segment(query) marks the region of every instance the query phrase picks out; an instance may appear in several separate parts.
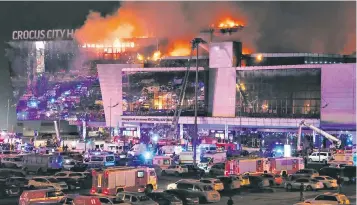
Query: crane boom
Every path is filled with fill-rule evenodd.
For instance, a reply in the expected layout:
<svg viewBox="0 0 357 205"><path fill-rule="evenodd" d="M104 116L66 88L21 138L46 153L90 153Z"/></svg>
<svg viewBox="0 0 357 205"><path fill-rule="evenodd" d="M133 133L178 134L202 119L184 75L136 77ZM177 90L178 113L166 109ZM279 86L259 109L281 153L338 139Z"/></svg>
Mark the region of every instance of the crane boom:
<svg viewBox="0 0 357 205"><path fill-rule="evenodd" d="M337 147L340 147L341 145L341 140L318 128L312 125L307 123L303 120L300 124L299 126L298 137L298 148L299 152L301 149L301 130L303 126L307 127L311 129L317 133L323 136L329 140L330 142L335 143L336 143Z"/></svg>
<svg viewBox="0 0 357 205"><path fill-rule="evenodd" d="M192 45L190 57L188 61L188 63L184 78L184 80L183 80L180 92L178 103L176 107L171 125L169 132L167 136L172 137L170 138L175 139L175 135L177 134L177 127L182 110L182 104L185 97L188 81L190 70L193 53L194 50L196 45Z"/></svg>

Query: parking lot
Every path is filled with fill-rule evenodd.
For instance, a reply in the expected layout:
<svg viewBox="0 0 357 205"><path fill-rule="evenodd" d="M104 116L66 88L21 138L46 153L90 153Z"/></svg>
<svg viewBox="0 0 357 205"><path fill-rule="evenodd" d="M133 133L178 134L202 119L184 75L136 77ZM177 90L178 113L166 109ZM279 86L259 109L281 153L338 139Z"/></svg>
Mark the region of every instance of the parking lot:
<svg viewBox="0 0 357 205"><path fill-rule="evenodd" d="M298 202L300 196L298 191L294 192L288 192L283 188L269 188L262 192L255 192L251 190L237 190L232 197L235 204L241 203L247 205L257 205L255 204L264 205L272 205L274 204L291 205ZM356 189L355 185L348 185L343 187L343 192L350 200L352 205L356 203ZM182 178L178 177L167 176L159 178L159 190L165 190L169 183L173 183ZM13 197L0 200L0 205L17 205L18 201L18 197ZM326 192L337 192L334 190L322 190L314 192L305 192L305 199L312 198L319 194ZM214 204L221 205L226 204L229 198L226 193L222 193L220 202L216 203L211 203ZM73 191L70 193L76 193L80 194L89 193L89 189L82 189L80 190Z"/></svg>

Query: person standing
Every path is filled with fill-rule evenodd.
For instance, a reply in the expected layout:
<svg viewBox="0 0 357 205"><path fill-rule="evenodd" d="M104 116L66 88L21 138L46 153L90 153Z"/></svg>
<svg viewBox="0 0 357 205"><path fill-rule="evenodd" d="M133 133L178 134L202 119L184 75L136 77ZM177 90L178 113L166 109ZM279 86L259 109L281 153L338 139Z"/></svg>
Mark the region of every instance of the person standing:
<svg viewBox="0 0 357 205"><path fill-rule="evenodd" d="M343 180L338 174L337 177L337 181L338 189L338 193L341 194L342 192L342 186Z"/></svg>
<svg viewBox="0 0 357 205"><path fill-rule="evenodd" d="M233 205L234 204L233 201L232 197L230 196L227 202L227 205Z"/></svg>
<svg viewBox="0 0 357 205"><path fill-rule="evenodd" d="M304 201L305 200L304 197L304 188L305 190L304 185L305 184L301 183L300 188L300 201Z"/></svg>

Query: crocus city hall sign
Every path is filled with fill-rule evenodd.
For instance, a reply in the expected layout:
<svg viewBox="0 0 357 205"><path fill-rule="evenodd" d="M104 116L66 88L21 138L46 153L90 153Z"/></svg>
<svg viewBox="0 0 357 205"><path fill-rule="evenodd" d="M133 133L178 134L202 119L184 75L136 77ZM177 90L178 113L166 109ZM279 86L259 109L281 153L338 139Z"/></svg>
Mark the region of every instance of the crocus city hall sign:
<svg viewBox="0 0 357 205"><path fill-rule="evenodd" d="M12 40L46 40L65 39L73 39L76 29L53 29L51 30L33 30L13 31L12 34Z"/></svg>

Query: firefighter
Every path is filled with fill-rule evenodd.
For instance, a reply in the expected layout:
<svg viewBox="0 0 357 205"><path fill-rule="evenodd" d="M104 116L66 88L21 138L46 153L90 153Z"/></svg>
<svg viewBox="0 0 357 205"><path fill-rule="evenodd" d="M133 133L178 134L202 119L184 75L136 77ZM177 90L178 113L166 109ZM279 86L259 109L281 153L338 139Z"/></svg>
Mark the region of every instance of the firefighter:
<svg viewBox="0 0 357 205"><path fill-rule="evenodd" d="M300 201L304 201L305 200L304 197L304 185L305 184L301 183L300 188Z"/></svg>

